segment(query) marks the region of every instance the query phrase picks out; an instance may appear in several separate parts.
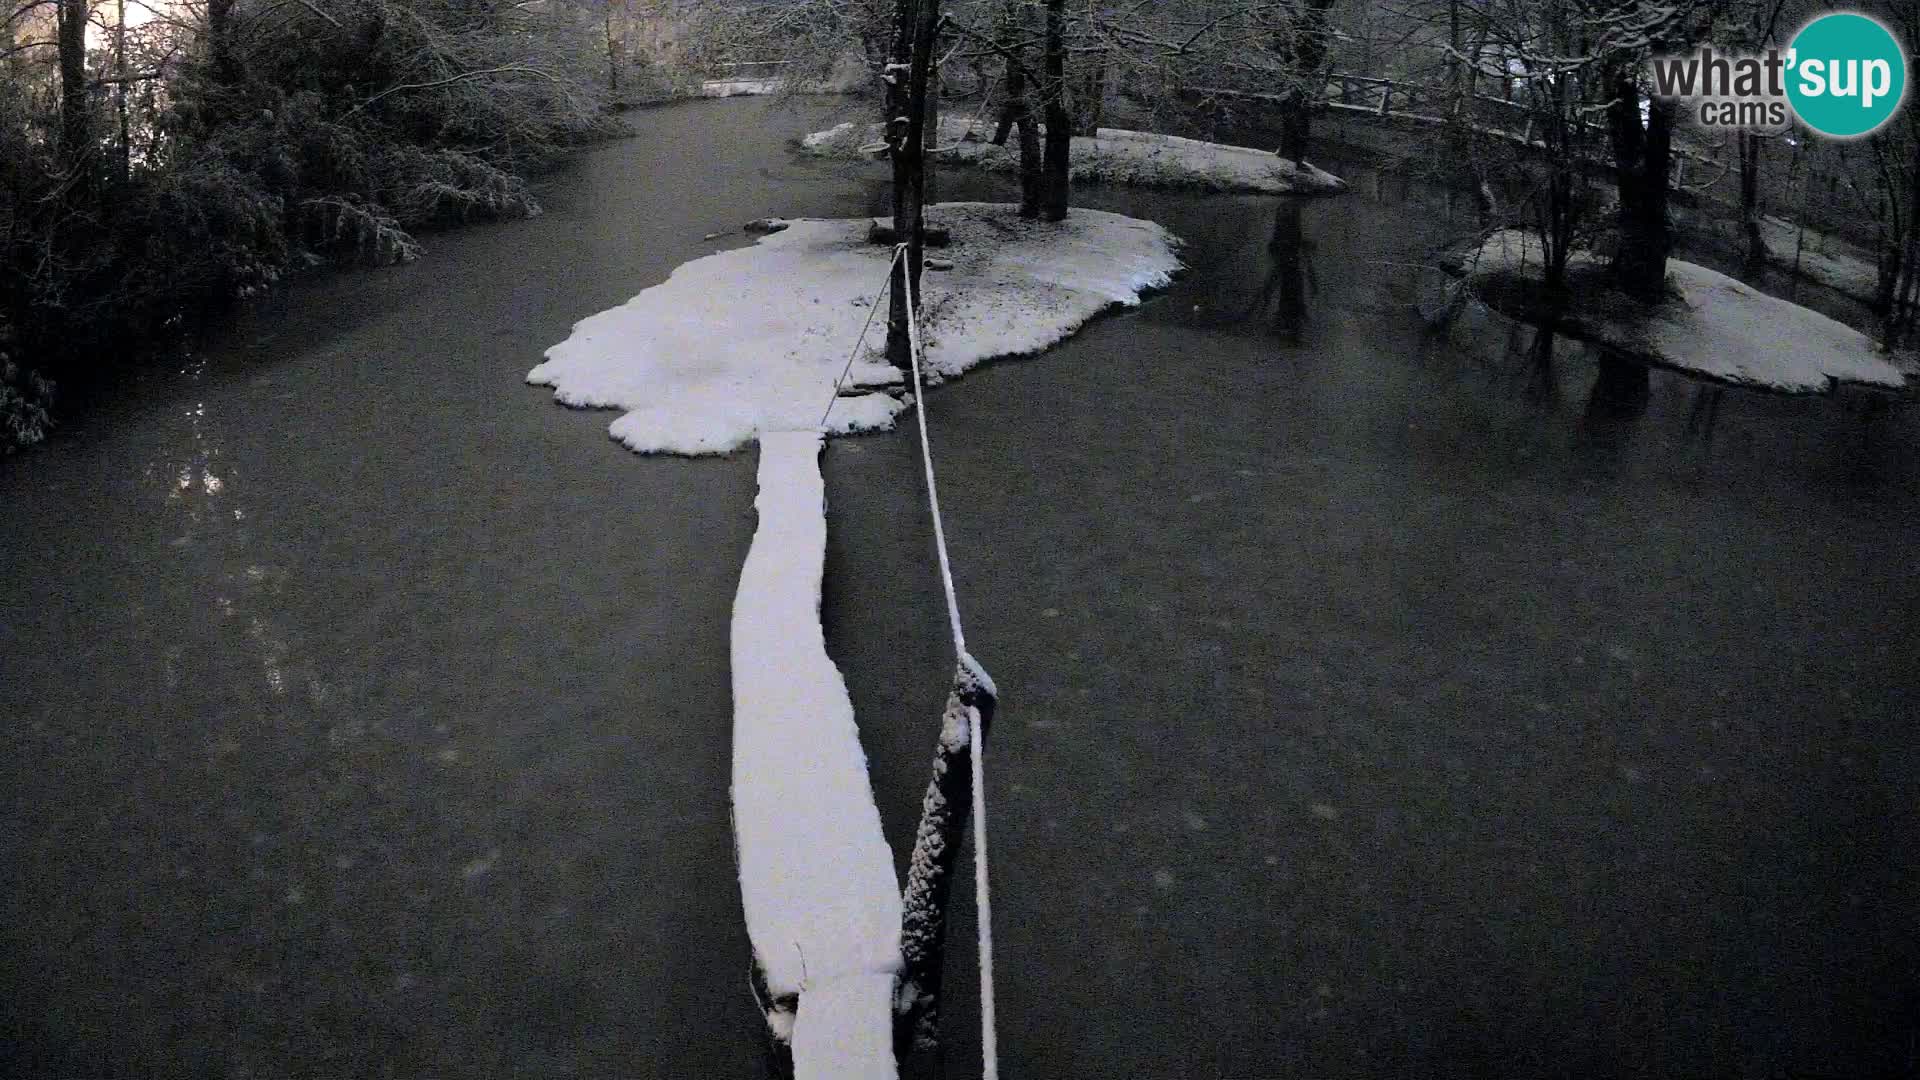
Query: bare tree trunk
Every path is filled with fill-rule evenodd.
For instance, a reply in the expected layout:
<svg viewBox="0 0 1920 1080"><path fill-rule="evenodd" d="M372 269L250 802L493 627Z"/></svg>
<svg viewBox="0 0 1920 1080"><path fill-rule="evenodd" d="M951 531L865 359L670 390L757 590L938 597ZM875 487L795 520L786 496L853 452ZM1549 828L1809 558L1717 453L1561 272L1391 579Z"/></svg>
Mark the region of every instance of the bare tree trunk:
<svg viewBox="0 0 1920 1080"><path fill-rule="evenodd" d="M924 147L931 151L940 145L940 119L942 108L942 83L937 65L933 65L928 74L926 93ZM930 205L938 202L937 168L927 167L923 173L923 204Z"/></svg>
<svg viewBox="0 0 1920 1080"><path fill-rule="evenodd" d="M1740 169L1740 193L1743 230L1746 242L1745 261L1756 267L1762 265L1769 256L1762 226L1763 207L1761 203L1759 189L1763 142L1757 132L1741 132L1736 135ZM1763 47L1773 40L1779 20L1785 9L1785 0L1772 0L1771 8L1762 22L1762 7L1753 8L1753 41L1756 48Z"/></svg>
<svg viewBox="0 0 1920 1080"><path fill-rule="evenodd" d="M895 234L907 243L906 259L893 276L889 317L888 356L895 364L906 368L911 362L908 332L908 280L912 283L912 296L917 303L924 258L924 219L926 160L925 148L928 95L934 45L940 29L939 0L917 0L911 21L911 45L905 105L905 128L891 141L895 183Z"/></svg>
<svg viewBox="0 0 1920 1080"><path fill-rule="evenodd" d="M1031 100L1027 93L1022 56L1025 50L1018 50L1010 67L1010 86L1017 94L1016 124L1018 129L1019 171L1021 195L1019 212L1022 217L1031 219L1041 217L1046 182L1043 172L1043 155L1038 121L1033 112Z"/></svg>
<svg viewBox="0 0 1920 1080"><path fill-rule="evenodd" d="M126 0L117 0L117 5L114 43L116 75L120 80L115 87L115 105L118 123L117 168L117 182L123 186L130 181L130 123L129 119L126 41Z"/></svg>
<svg viewBox="0 0 1920 1080"><path fill-rule="evenodd" d="M1073 113L1074 121L1074 135L1095 136L1102 121L1109 58L1103 53L1093 55L1088 62L1088 67L1076 90Z"/></svg>
<svg viewBox="0 0 1920 1080"><path fill-rule="evenodd" d="M1676 106L1672 99L1652 99L1647 124L1641 125L1639 92L1631 73L1620 72L1608 84L1612 96L1608 108L1609 132L1613 150L1619 197L1620 244L1612 269L1620 289L1646 302L1656 302L1665 296L1666 263L1672 246L1667 219L1672 129Z"/></svg>
<svg viewBox="0 0 1920 1080"><path fill-rule="evenodd" d="M940 0L919 0L909 78L908 125L905 141L910 153L909 189L906 207L908 219L899 234L905 238L908 245L906 269L911 277L915 302L919 300L921 275L923 270L925 229L924 210L927 200L927 175L929 171L925 148L928 137L926 126L932 110L930 92L934 78L933 55L941 24Z"/></svg>
<svg viewBox="0 0 1920 1080"><path fill-rule="evenodd" d="M610 3L604 14L604 30L608 77L610 95L617 97L619 90L618 55L613 25L613 9Z"/></svg>
<svg viewBox="0 0 1920 1080"><path fill-rule="evenodd" d="M892 178L891 196L893 233L896 238L906 236L908 228L908 192L912 182L907 139L909 79L918 5L917 0L895 0L895 36L886 71L884 134L888 144ZM897 271L890 278L887 356L894 365L904 370L910 367L907 304L908 277ZM921 155L916 145L910 152L916 163Z"/></svg>
<svg viewBox="0 0 1920 1080"><path fill-rule="evenodd" d="M207 35L209 56L214 80L221 85L229 87L237 86L243 81L244 73L234 48L232 18L235 0L207 0Z"/></svg>
<svg viewBox="0 0 1920 1080"><path fill-rule="evenodd" d="M1913 337L1920 298L1920 142L1916 137L1906 177L1905 207L1892 188L1900 171L1887 169L1883 174L1888 185L1882 229L1886 237L1877 291L1882 323L1882 342L1887 349L1896 348Z"/></svg>
<svg viewBox="0 0 1920 1080"><path fill-rule="evenodd" d="M1045 136L1043 162L1044 185L1040 217L1049 221L1065 220L1071 195L1069 170L1072 128L1065 101L1066 81L1065 0L1047 0L1045 20L1044 90Z"/></svg>
<svg viewBox="0 0 1920 1080"><path fill-rule="evenodd" d="M1289 68L1289 84L1282 95L1281 138L1278 155L1302 165L1311 134L1311 114L1321 94L1323 70L1330 49L1328 16L1333 0L1304 0L1288 27L1278 35L1272 46Z"/></svg>
<svg viewBox="0 0 1920 1080"><path fill-rule="evenodd" d="M1672 241L1667 219L1673 121L1677 106L1672 99L1653 99L1648 106L1648 118L1643 126L1638 88L1630 71L1615 71L1605 84L1610 96L1607 115L1619 196L1620 241L1611 271L1619 289L1650 306L1666 297L1665 276ZM1638 415L1649 395L1648 367L1607 350L1603 354L1588 415L1593 416L1596 408L1612 416Z"/></svg>
<svg viewBox="0 0 1920 1080"><path fill-rule="evenodd" d="M1447 61L1449 88L1457 109L1461 99L1462 67L1460 57L1462 45L1460 10L1460 0L1448 0L1450 52Z"/></svg>
<svg viewBox="0 0 1920 1080"><path fill-rule="evenodd" d="M1920 234L1910 228L1906 246L1903 270L1904 282L1889 313L1885 338L1888 349L1915 344L1916 317L1920 315Z"/></svg>
<svg viewBox="0 0 1920 1080"><path fill-rule="evenodd" d="M1017 48L1006 64L1005 87L1007 99L993 143L1004 146L1009 135L1016 127L1018 132L1020 199L1020 215L1031 219L1040 215L1043 182L1040 137L1026 89L1026 77L1020 52Z"/></svg>
<svg viewBox="0 0 1920 1080"><path fill-rule="evenodd" d="M1003 9L1002 24L1008 45L1004 49L1005 70L1004 81L1006 99L993 140L993 145L1005 145L1010 134L1017 128L1019 143L1020 214L1024 218L1040 217L1044 185L1040 136L1030 94L1024 41L1027 27L1022 9L1009 2Z"/></svg>
<svg viewBox="0 0 1920 1080"><path fill-rule="evenodd" d="M60 0L56 15L58 63L61 94L61 160L67 169L80 169L84 185L85 162L90 155L91 130L85 48L85 33L89 13L87 0Z"/></svg>
<svg viewBox="0 0 1920 1080"><path fill-rule="evenodd" d="M886 64L883 127L884 137L892 148L904 137L909 89L908 76L912 52L917 0L895 0L895 32L893 45ZM899 154L889 154L893 165L893 213L896 232L901 225L902 203L905 186L902 181L902 160Z"/></svg>
<svg viewBox="0 0 1920 1080"><path fill-rule="evenodd" d="M1759 186L1761 139L1757 133L1742 132L1737 135L1740 170L1740 191L1742 222L1746 243L1746 261L1756 267L1764 262L1768 254L1761 223L1762 208L1759 201Z"/></svg>

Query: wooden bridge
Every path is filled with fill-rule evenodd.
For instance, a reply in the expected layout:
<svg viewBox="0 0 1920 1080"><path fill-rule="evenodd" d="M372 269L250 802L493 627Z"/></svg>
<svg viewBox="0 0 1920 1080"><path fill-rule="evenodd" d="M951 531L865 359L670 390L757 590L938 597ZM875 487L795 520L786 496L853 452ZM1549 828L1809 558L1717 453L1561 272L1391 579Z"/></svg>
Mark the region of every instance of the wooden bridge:
<svg viewBox="0 0 1920 1080"><path fill-rule="evenodd" d="M1528 149L1546 151L1546 143L1536 128L1538 118L1525 102L1485 93L1458 95L1449 86L1409 82L1333 71L1326 76L1318 106L1351 114L1442 127L1464 122L1477 134L1500 139ZM1674 184L1681 185L1687 173L1726 172L1726 167L1703 147L1687 145L1677 138L1674 145ZM1284 95L1202 87L1200 93L1220 97L1285 104ZM1582 134L1605 146L1607 135L1605 125L1587 121L1581 123ZM1594 162L1610 165L1610 161L1589 155Z"/></svg>

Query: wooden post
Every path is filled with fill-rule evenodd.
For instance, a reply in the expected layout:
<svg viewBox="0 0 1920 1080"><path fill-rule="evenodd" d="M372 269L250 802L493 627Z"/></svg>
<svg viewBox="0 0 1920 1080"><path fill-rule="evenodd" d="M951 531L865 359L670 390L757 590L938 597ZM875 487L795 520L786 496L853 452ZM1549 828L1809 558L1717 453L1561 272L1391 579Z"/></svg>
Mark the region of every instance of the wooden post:
<svg viewBox="0 0 1920 1080"><path fill-rule="evenodd" d="M990 678L964 658L957 666L954 682L948 697L903 896L902 948L904 967L895 1036L897 1057L915 1047L933 1049L938 1047L938 1002L943 973L946 918L954 868L968 828L972 797L970 739L976 723L983 741L995 712L996 698Z"/></svg>
<svg viewBox="0 0 1920 1080"><path fill-rule="evenodd" d="M1044 116L1043 173L1044 179L1041 218L1048 221L1063 221L1069 212L1070 188L1071 119L1066 106L1066 60L1067 56L1065 0L1046 0L1045 10L1043 106Z"/></svg>

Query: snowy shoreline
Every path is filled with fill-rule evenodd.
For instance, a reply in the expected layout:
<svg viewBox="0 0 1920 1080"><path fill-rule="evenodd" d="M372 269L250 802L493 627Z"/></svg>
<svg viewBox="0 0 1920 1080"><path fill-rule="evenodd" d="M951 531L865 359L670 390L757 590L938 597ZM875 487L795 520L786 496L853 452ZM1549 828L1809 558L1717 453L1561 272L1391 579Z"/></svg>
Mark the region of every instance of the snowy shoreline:
<svg viewBox="0 0 1920 1080"><path fill-rule="evenodd" d="M888 429L906 403L885 389L898 375L882 358L885 280L892 249L866 240L871 218L800 219L750 245L681 264L667 280L621 305L580 320L527 376L528 383L552 387L561 405L624 410L608 429L613 438L638 453L726 454L766 431L817 429L831 399L826 434ZM1177 238L1157 223L1077 207L1063 223L1022 220L1012 205L950 202L930 208L930 220L951 229L953 244L937 253L952 269L927 271L922 281L927 376L936 385L991 359L1039 353L1111 308L1136 306L1180 269ZM834 399L834 387L870 314L878 314L847 382L873 391Z"/></svg>
<svg viewBox="0 0 1920 1080"><path fill-rule="evenodd" d="M1095 136L1073 136L1069 159L1070 176L1075 183L1130 185L1195 190L1215 193L1333 195L1347 189L1345 181L1308 163L1301 168L1271 152L1168 135L1102 127ZM1015 172L1018 168L1018 149L1013 138L1004 146L992 145L993 121L943 117L939 128L937 161L973 166L992 172ZM799 140L802 151L822 157L857 159L870 156L862 150L881 140L880 124L847 122L825 131L810 133Z"/></svg>
<svg viewBox="0 0 1920 1080"><path fill-rule="evenodd" d="M1675 258L1668 261L1668 281L1678 294L1652 309L1643 309L1598 283L1580 287L1579 280L1599 274L1604 263L1598 254L1580 249L1569 258L1568 271L1576 286L1560 329L1568 336L1615 349L1643 362L1733 385L1791 394L1829 392L1842 383L1894 390L1905 388L1907 379L1868 336L1822 314L1765 293L1717 271ZM1455 259L1451 268L1475 281L1536 286L1543 279L1542 246L1537 235L1519 230L1500 230Z"/></svg>

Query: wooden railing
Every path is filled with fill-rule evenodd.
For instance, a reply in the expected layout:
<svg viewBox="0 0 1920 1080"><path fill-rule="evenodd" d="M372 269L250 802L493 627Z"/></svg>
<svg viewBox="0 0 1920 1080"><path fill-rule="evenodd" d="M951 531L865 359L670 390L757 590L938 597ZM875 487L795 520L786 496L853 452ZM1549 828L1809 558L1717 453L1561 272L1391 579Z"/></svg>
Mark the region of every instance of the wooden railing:
<svg viewBox="0 0 1920 1080"><path fill-rule="evenodd" d="M1334 71L1327 75L1319 105L1347 112L1438 125L1466 121L1479 134L1495 137L1534 149L1546 149L1536 129L1536 114L1523 102L1484 93L1461 96L1445 85L1415 83ZM1720 167L1718 160L1701 149L1675 141L1674 154L1676 185L1687 171ZM1287 100L1283 95L1203 87L1204 94L1281 104ZM1607 133L1604 125L1588 121L1582 123L1582 132L1604 145ZM1462 105L1468 110L1465 118L1459 115Z"/></svg>

